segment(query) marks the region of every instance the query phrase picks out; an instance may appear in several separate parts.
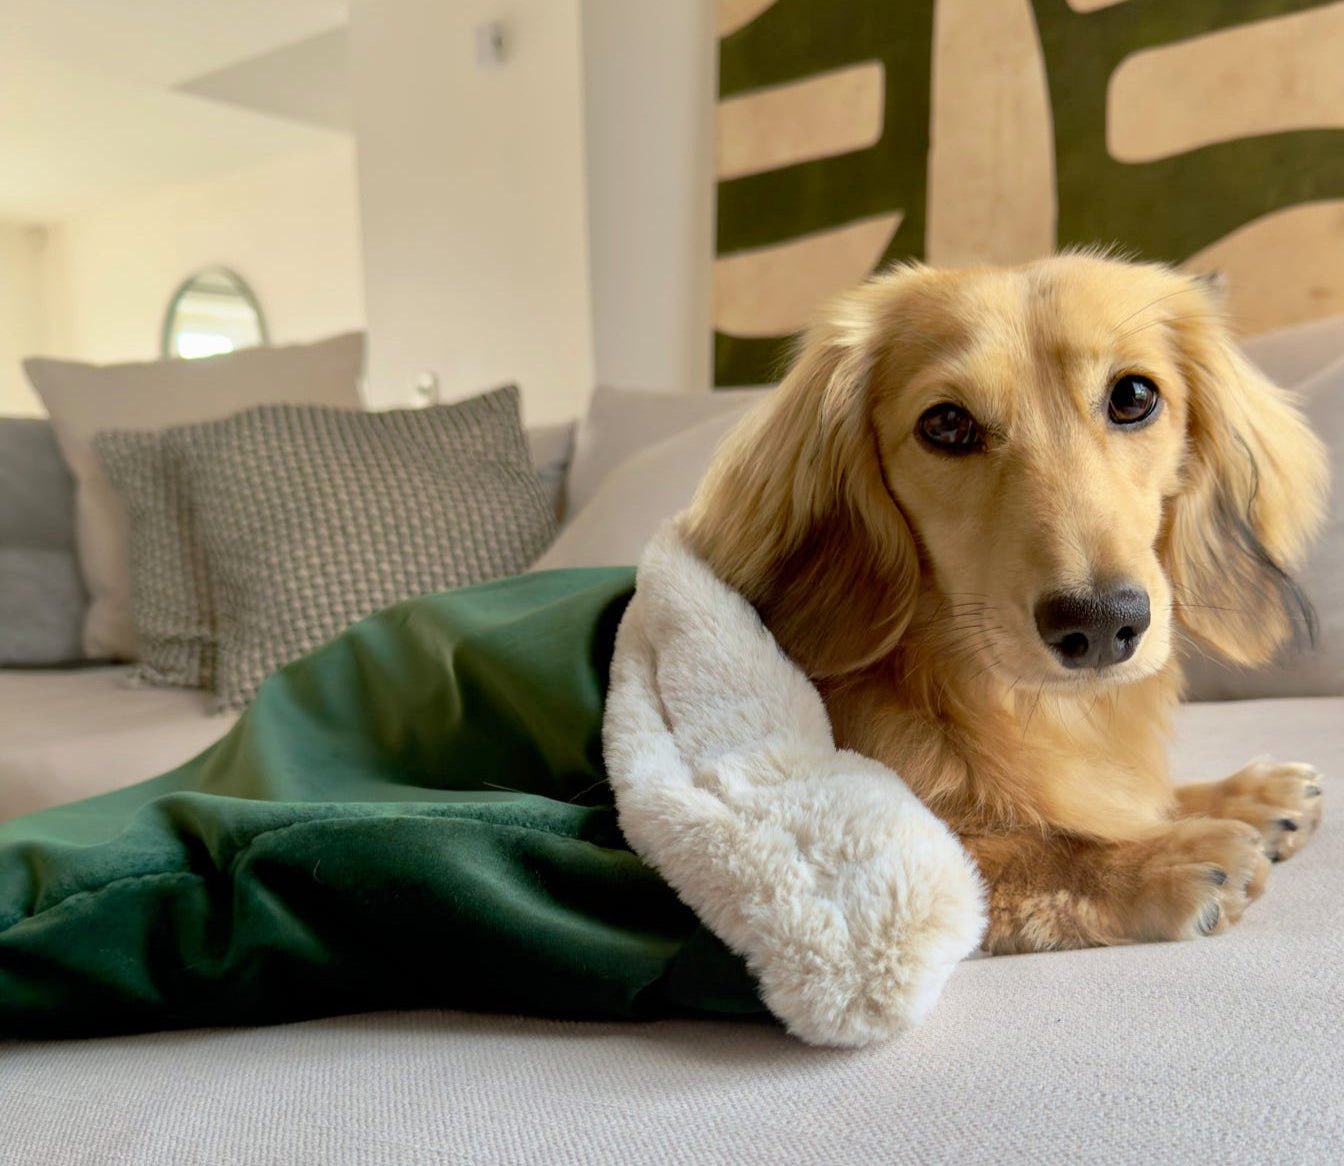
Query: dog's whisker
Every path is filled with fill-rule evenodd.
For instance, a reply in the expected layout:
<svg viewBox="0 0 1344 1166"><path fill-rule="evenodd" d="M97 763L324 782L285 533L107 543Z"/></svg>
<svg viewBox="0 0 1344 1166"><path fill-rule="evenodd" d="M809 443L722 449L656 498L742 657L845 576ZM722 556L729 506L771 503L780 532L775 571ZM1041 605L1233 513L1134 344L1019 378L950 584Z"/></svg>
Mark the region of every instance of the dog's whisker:
<svg viewBox="0 0 1344 1166"><path fill-rule="evenodd" d="M1119 321L1114 327L1118 330L1135 317L1173 298L1189 294L1191 289L1187 287L1180 287L1175 290L1156 298L1137 309ZM1182 319L1189 318L1199 318L1193 315L1188 317L1182 315Z"/></svg>
<svg viewBox="0 0 1344 1166"><path fill-rule="evenodd" d="M1116 335L1114 339L1117 343L1127 339L1151 327L1168 325L1174 321L1163 316L1146 322ZM1179 318L1183 321L1194 321L1198 320L1209 321L1219 318L1210 314L1195 314L1184 314Z"/></svg>
<svg viewBox="0 0 1344 1166"><path fill-rule="evenodd" d="M992 652L988 663L978 671L968 678L968 683L972 683L977 680L982 676L991 671L1000 667L999 662Z"/></svg>
<svg viewBox="0 0 1344 1166"><path fill-rule="evenodd" d="M1031 722L1040 703L1045 687L1045 680L1042 680L1037 690L1036 695L1028 714L1024 721L1022 739L1024 743L1029 730Z"/></svg>
<svg viewBox="0 0 1344 1166"><path fill-rule="evenodd" d="M1252 609L1240 606L1224 606L1200 603L1189 603L1181 601L1173 601L1173 611L1198 610L1203 610L1250 616L1255 614Z"/></svg>

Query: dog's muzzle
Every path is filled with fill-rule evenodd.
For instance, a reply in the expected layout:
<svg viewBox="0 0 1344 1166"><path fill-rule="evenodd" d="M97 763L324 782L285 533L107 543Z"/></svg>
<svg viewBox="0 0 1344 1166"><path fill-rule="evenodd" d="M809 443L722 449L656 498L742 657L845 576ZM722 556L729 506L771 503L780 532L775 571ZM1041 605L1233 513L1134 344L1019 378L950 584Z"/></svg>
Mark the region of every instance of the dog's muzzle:
<svg viewBox="0 0 1344 1166"><path fill-rule="evenodd" d="M1072 669L1104 669L1128 660L1133 656L1151 620L1149 597L1144 589L1132 583L1123 582L1102 590L1051 593L1041 598L1034 609L1035 621L1041 638L1064 667Z"/></svg>

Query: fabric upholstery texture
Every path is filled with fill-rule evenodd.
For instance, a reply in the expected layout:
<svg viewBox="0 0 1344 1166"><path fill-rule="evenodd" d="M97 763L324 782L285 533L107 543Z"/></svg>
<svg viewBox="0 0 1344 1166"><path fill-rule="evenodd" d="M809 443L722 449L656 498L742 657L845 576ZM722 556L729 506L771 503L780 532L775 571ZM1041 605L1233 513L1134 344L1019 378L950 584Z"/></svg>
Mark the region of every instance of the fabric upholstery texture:
<svg viewBox="0 0 1344 1166"><path fill-rule="evenodd" d="M1339 1161L1344 1127L1344 1013L1344 831L1327 806L1325 823L1305 851L1272 870L1265 896L1225 935L1197 941L970 960L957 969L929 1020L909 1035L855 1054L807 1047L773 1025L740 1021L578 1022L437 1011L378 1013L264 1028L161 1033L114 1039L1 1043L0 1127L13 1160L61 1166L193 1161L245 1166L260 1162L344 1162L402 1166L484 1163L758 1164L771 1161L847 1166L884 1162L1113 1163L1122 1166L1290 1163L1331 1166ZM1175 770L1184 781L1224 775L1265 751L1312 761L1329 775L1344 773L1344 699L1211 703L1181 708L1175 733Z"/></svg>
<svg viewBox="0 0 1344 1166"><path fill-rule="evenodd" d="M70 551L0 547L0 667L61 665L78 662L82 656L81 630L85 596L74 555Z"/></svg>
<svg viewBox="0 0 1344 1166"><path fill-rule="evenodd" d="M1302 568L1293 575L1316 610L1318 625L1315 646L1284 652L1279 661L1270 667L1251 670L1239 669L1197 654L1187 662L1188 696L1194 700L1250 699L1264 697L1317 696L1344 695L1344 442L1344 355L1294 387L1301 397L1309 423L1328 448L1334 478L1326 524Z"/></svg>
<svg viewBox="0 0 1344 1166"><path fill-rule="evenodd" d="M78 661L82 655L81 634L86 598L74 556L73 485L47 421L26 418L0 418L0 667L57 665Z"/></svg>
<svg viewBox="0 0 1344 1166"><path fill-rule="evenodd" d="M563 518L566 507L566 480L572 453L577 422L571 422L528 428L527 437L531 459L558 520Z"/></svg>
<svg viewBox="0 0 1344 1166"><path fill-rule="evenodd" d="M739 397L735 404L681 432L640 449L611 471L578 514L573 516L533 568L539 570L570 567L638 563L644 548L665 520L688 506L718 447L753 405Z"/></svg>
<svg viewBox="0 0 1344 1166"><path fill-rule="evenodd" d="M1319 320L1288 326L1243 339L1240 344L1246 355L1277 383L1284 386L1296 385L1314 375L1344 355L1344 315L1337 315Z"/></svg>
<svg viewBox="0 0 1344 1166"><path fill-rule="evenodd" d="M266 673L314 647L352 622L400 599L513 574L526 568L554 536L555 518L531 462L519 419L517 389L511 386L452 405L375 413L292 406L263 406L220 421L175 429L166 438L185 467L207 559L218 632L214 687L220 708L243 708Z"/></svg>
<svg viewBox="0 0 1344 1166"><path fill-rule="evenodd" d="M75 544L74 527L74 486L48 421L34 418L0 417L0 547L31 547L54 550L73 550Z"/></svg>
<svg viewBox="0 0 1344 1166"><path fill-rule="evenodd" d="M204 546L197 525L183 461L164 433L114 430L96 434L93 442L104 472L119 497L129 521L130 612L137 645L137 661L130 675L131 683L196 688L213 688L216 647L214 606Z"/></svg>
<svg viewBox="0 0 1344 1166"><path fill-rule="evenodd" d="M128 687L126 666L87 666L75 669L0 670L0 821L36 810L115 789L161 774L189 759L224 735L236 718L230 714L207 716L207 693L194 689Z"/></svg>
<svg viewBox="0 0 1344 1166"><path fill-rule="evenodd" d="M632 591L632 569L530 575L405 602L375 616L268 679L253 706L223 740L192 762L147 783L0 824L0 1035L75 1035L191 1025L273 1022L334 1012L435 1003L496 1010L610 1018L760 1009L751 980L661 879L633 856L618 827L601 760L602 703L616 626Z"/></svg>
<svg viewBox="0 0 1344 1166"><path fill-rule="evenodd" d="M567 515L579 514L612 470L639 450L748 402L760 399L768 389L721 390L712 392L655 392L598 386L592 395L587 413L577 427L567 486Z"/></svg>
<svg viewBox="0 0 1344 1166"><path fill-rule="evenodd" d="M274 402L358 407L364 348L363 333L349 333L312 344L251 349L200 360L176 360L101 366L42 358L27 359L22 367L45 407L76 488L75 527L80 567L90 599L83 632L85 654L94 659L134 659L135 639L131 620L127 517L104 474L92 444L94 434L107 429L158 429L222 417L251 405Z"/></svg>

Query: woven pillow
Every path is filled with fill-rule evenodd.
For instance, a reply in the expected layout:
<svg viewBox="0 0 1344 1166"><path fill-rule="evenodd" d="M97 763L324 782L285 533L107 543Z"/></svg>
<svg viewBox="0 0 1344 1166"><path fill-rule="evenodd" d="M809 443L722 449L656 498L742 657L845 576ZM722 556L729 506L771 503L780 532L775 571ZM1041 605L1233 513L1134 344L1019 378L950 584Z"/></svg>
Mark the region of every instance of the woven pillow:
<svg viewBox="0 0 1344 1166"><path fill-rule="evenodd" d="M518 391L510 386L457 404L420 410L363 413L313 406L262 406L221 421L169 430L165 440L186 467L216 607L217 653L214 684L219 709L244 708L266 674L318 645L356 620L401 599L522 572L554 536L555 517L530 460L519 417Z"/></svg>
<svg viewBox="0 0 1344 1166"><path fill-rule="evenodd" d="M139 657L127 680L136 685L212 688L215 651L214 611L204 550L191 509L190 491L182 461L159 431L110 431L97 434L92 441L104 473L122 502L129 520L130 612Z"/></svg>

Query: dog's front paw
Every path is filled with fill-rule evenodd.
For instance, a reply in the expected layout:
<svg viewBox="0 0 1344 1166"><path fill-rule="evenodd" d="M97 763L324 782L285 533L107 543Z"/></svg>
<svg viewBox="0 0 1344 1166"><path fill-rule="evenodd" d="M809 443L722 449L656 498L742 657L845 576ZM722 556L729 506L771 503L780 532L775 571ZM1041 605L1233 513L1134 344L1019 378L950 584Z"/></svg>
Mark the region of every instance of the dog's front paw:
<svg viewBox="0 0 1344 1166"><path fill-rule="evenodd" d="M1161 837L1148 845L1148 853L1138 871L1132 936L1143 939L1184 939L1221 933L1238 920L1250 902L1262 894L1269 868L1260 833L1246 823L1224 819L1188 819L1175 822Z"/></svg>
<svg viewBox="0 0 1344 1166"><path fill-rule="evenodd" d="M1312 766L1300 763L1279 763L1262 759L1251 763L1224 781L1183 788L1177 791L1183 811L1244 822L1259 830L1265 851L1271 861L1281 861L1298 852L1319 825L1322 810L1321 773Z"/></svg>

